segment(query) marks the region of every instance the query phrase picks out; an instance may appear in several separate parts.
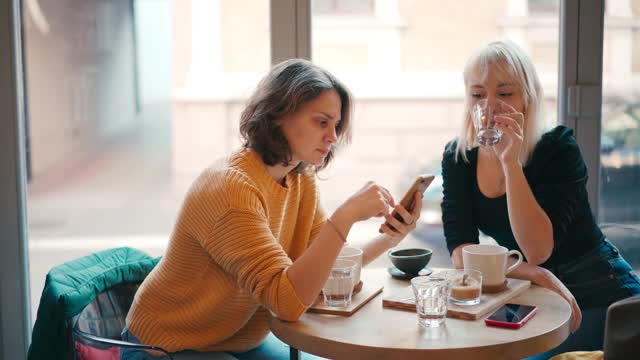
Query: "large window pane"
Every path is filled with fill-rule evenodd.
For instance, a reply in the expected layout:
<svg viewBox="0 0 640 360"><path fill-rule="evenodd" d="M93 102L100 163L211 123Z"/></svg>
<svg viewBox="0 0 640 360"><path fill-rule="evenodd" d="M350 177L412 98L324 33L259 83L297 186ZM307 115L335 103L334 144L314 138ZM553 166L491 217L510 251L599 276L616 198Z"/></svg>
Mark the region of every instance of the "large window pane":
<svg viewBox="0 0 640 360"><path fill-rule="evenodd" d="M202 169L239 146L237 126L240 111L247 96L270 66L268 1L198 0L187 1L177 0L24 0L23 5L30 172L28 200L31 288L34 315L47 271L53 266L74 258L103 249L126 245L145 250L154 255L162 255L187 186Z"/></svg>
<svg viewBox="0 0 640 360"><path fill-rule="evenodd" d="M420 222L413 239L405 240L404 246L425 246L435 249L432 264L445 266L449 261L440 225L441 178L440 161L445 144L456 135L462 121L464 90L461 71L467 59L475 49L488 41L506 38L514 40L533 58L545 90L546 122L550 126L556 123L556 110L558 42L558 1L494 0L481 2L470 0L444 2L440 1L376 0L371 14L359 13L316 11L312 17L312 52L314 61L330 70L346 83L355 95L355 124L353 144L342 151L324 175L328 180L321 182L323 200L330 212L367 180L374 180L387 187L399 199L418 173L434 173L438 176L427 193ZM375 234L379 225L379 219L356 226L353 233L355 243ZM325 9L327 1L316 0L312 9ZM337 1L330 1L333 9L340 9ZM376 261L378 265L387 264L383 257Z"/></svg>
<svg viewBox="0 0 640 360"><path fill-rule="evenodd" d="M640 1L607 1L605 24L603 68L603 96L601 152L601 185L599 219L604 222L640 223L640 189L637 185L640 180L640 38L637 25L640 21Z"/></svg>
<svg viewBox="0 0 640 360"><path fill-rule="evenodd" d="M607 1L605 17L603 66L603 92L601 146L601 176L600 183L599 220L603 223L615 223L618 229L626 229L615 240L623 242L616 244L628 250L624 254L636 269L640 269L640 251L628 251L638 246L628 241L640 241L640 167L640 32L640 0L624 0L622 1Z"/></svg>

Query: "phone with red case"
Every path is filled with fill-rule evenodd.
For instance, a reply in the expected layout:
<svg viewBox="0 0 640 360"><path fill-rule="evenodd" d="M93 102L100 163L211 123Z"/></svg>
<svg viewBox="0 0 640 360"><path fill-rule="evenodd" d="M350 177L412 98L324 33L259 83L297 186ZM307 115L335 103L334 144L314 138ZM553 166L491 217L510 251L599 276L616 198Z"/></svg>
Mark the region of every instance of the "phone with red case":
<svg viewBox="0 0 640 360"><path fill-rule="evenodd" d="M521 328L525 323L535 315L537 311L537 307L528 305L516 304L505 304L493 313L492 315L485 319L485 324L489 326L502 327L504 328L517 329Z"/></svg>

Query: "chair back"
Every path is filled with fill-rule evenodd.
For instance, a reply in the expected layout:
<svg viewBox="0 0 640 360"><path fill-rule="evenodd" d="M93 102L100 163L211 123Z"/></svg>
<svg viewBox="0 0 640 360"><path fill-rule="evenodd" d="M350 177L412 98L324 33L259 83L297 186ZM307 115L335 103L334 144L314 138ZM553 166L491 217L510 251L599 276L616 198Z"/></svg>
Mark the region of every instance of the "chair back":
<svg viewBox="0 0 640 360"><path fill-rule="evenodd" d="M121 339L121 333L125 327L125 320L139 285L138 283L123 283L112 287L101 293L78 314L72 320L72 328L93 335L113 339Z"/></svg>
<svg viewBox="0 0 640 360"><path fill-rule="evenodd" d="M98 294L95 299L91 302L77 315L71 319L72 339L74 346L74 360L120 360L121 350L126 349L132 358L172 359L171 355L162 349L144 345L130 343L122 340L121 335L126 325L126 317L140 283L125 282L114 286ZM145 356L140 357L141 352L145 352Z"/></svg>
<svg viewBox="0 0 640 360"><path fill-rule="evenodd" d="M28 360L51 359L58 359L69 360L74 358L74 343L72 339L73 327L76 317L80 313L101 294L106 292L120 284L127 283L141 283L161 259L153 258L144 252L139 250L127 247L108 249L81 257L56 266L47 273L33 330L28 355ZM123 319L127 311L122 310L121 315Z"/></svg>

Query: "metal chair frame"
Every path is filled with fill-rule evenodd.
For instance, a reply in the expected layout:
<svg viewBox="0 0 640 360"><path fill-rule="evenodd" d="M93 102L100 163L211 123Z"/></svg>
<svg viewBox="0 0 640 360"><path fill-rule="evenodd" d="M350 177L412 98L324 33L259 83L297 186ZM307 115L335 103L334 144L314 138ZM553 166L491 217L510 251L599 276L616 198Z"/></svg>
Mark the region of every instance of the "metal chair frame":
<svg viewBox="0 0 640 360"><path fill-rule="evenodd" d="M79 314L72 319L69 320L69 326L72 331L71 338L73 342L72 346L75 346L75 342L79 340L79 342L84 344L93 343L104 345L108 347L114 347L154 351L171 360L173 360L173 357L170 352L160 347L142 344L134 343L122 340L115 339L103 336L100 336L83 331L77 328L78 317L86 310L83 309ZM102 292L105 293L110 291L116 287L129 286L132 284L137 287L138 284L128 283L121 283ZM89 304L85 307L86 308L93 305L97 298ZM77 358L77 354L74 350L74 358Z"/></svg>

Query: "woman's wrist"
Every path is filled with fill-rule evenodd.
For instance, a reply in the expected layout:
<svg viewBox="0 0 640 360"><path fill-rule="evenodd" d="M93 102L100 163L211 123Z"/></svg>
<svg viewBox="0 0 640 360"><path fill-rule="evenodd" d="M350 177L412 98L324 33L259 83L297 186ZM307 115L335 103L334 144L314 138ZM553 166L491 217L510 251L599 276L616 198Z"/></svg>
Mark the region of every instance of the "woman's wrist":
<svg viewBox="0 0 640 360"><path fill-rule="evenodd" d="M356 220L349 209L343 204L337 208L331 216L330 216L332 220L338 224L347 226L350 228Z"/></svg>
<svg viewBox="0 0 640 360"><path fill-rule="evenodd" d="M532 281L536 284L544 287L548 287L549 277L549 273L550 273L547 269L537 266L535 266L534 274L533 277Z"/></svg>
<svg viewBox="0 0 640 360"><path fill-rule="evenodd" d="M401 240L400 238L396 238L384 233L378 236L380 240L384 245L386 249L387 250L388 250L395 247L399 244Z"/></svg>
<svg viewBox="0 0 640 360"><path fill-rule="evenodd" d="M504 175L508 178L510 174L513 174L517 172L522 172L522 166L519 161L520 160L515 160L510 162L502 164Z"/></svg>
<svg viewBox="0 0 640 360"><path fill-rule="evenodd" d="M349 232L353 224L353 221L349 215L349 212L340 207L328 218L327 217L327 222L336 230L342 239L342 240L346 240Z"/></svg>

